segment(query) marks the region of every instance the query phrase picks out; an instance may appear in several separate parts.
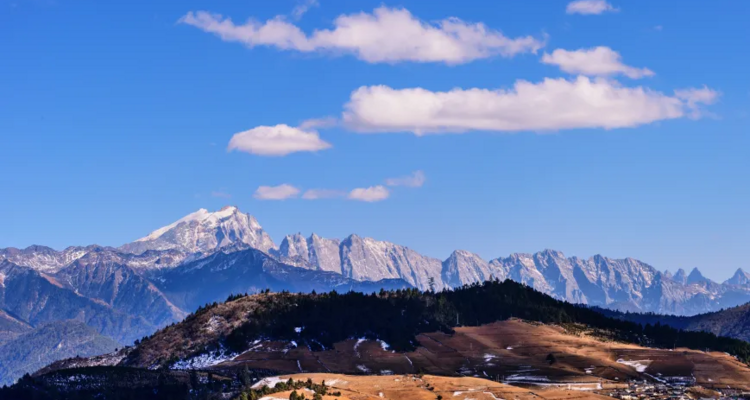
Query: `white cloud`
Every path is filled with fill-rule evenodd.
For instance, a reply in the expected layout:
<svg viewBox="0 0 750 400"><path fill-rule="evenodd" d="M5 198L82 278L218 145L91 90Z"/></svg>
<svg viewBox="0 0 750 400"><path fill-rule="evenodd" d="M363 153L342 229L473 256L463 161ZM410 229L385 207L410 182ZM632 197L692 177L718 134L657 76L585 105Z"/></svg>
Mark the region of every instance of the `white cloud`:
<svg viewBox="0 0 750 400"><path fill-rule="evenodd" d="M366 188L357 188L352 190L348 195L348 199L353 200L369 202L376 202L381 201L386 199L390 196L390 192L386 187L378 185L379 186L375 186Z"/></svg>
<svg viewBox="0 0 750 400"><path fill-rule="evenodd" d="M308 36L300 28L280 17L263 22L250 19L244 24L237 25L231 19L203 11L189 12L178 21L216 35L225 41L238 42L250 47L261 46L272 46L282 50L293 50L305 52L349 53L369 63L426 62L443 62L449 64L459 64L499 55L509 57L522 53L534 53L544 46L544 41L530 36L511 38L505 36L499 31L491 29L481 23L469 23L456 18L449 18L433 23L424 22L413 16L407 9L382 7L375 9L372 14L364 12L340 16L335 19L333 29L317 30Z"/></svg>
<svg viewBox="0 0 750 400"><path fill-rule="evenodd" d="M622 63L620 54L613 50L607 47L600 46L595 48L570 51L562 49L556 49L550 54L545 53L542 58L542 63L560 66L561 70L573 74L580 74L594 76L602 76L618 74L622 74L633 79L638 79L653 76L654 72L646 68L637 68L626 65Z"/></svg>
<svg viewBox="0 0 750 400"><path fill-rule="evenodd" d="M305 191L301 198L308 200L329 199L346 197L348 192L338 190L324 189L310 189Z"/></svg>
<svg viewBox="0 0 750 400"><path fill-rule="evenodd" d="M410 175L401 177L394 178L390 178L385 181L388 186L396 186L417 187L421 187L425 183L426 177L423 171L419 170L414 172Z"/></svg>
<svg viewBox="0 0 750 400"><path fill-rule="evenodd" d="M293 127L284 124L280 124L275 126L261 126L233 135L229 143L227 150L231 151L236 150L258 155L271 156L282 156L297 152L313 152L326 149L333 147L328 143L321 140L317 132Z"/></svg>
<svg viewBox="0 0 750 400"><path fill-rule="evenodd" d="M473 130L488 131L550 131L581 128L602 128L609 129L633 127L658 121L685 117L707 101L714 92L709 89L679 91L677 95L671 96L642 87L624 87L615 81L604 79L592 79L582 76L572 80L547 78L538 83L518 80L512 89L456 89L446 92L435 92L420 88L394 89L387 86L361 87L352 93L343 113L342 120L350 129L361 132L412 132L418 135L450 132L459 133Z"/></svg>
<svg viewBox="0 0 750 400"><path fill-rule="evenodd" d="M689 112L688 116L693 119L697 119L707 114L701 109L701 105L709 105L715 103L720 95L720 93L705 86L702 88L692 88L675 91L675 96L685 102ZM708 115L713 115L709 113Z"/></svg>
<svg viewBox="0 0 750 400"><path fill-rule="evenodd" d="M261 200L283 200L297 197L301 191L299 189L291 185L287 184L283 184L278 186L262 186L258 187L254 194L254 198Z"/></svg>
<svg viewBox="0 0 750 400"><path fill-rule="evenodd" d="M211 196L217 198L223 198L228 199L232 197L231 194L225 192L217 191L213 191L215 192L211 192Z"/></svg>
<svg viewBox="0 0 750 400"><path fill-rule="evenodd" d="M311 8L319 6L319 2L316 0L303 0L292 10L292 17L296 20L301 19L304 14L308 12Z"/></svg>
<svg viewBox="0 0 750 400"><path fill-rule="evenodd" d="M569 14L598 15L607 12L616 12L620 10L604 0L578 0L569 3L566 8L566 12Z"/></svg>
<svg viewBox="0 0 750 400"><path fill-rule="evenodd" d="M329 128L336 126L339 123L337 118L333 117L324 117L322 118L318 118L305 120L299 125L299 129L308 130L306 129Z"/></svg>

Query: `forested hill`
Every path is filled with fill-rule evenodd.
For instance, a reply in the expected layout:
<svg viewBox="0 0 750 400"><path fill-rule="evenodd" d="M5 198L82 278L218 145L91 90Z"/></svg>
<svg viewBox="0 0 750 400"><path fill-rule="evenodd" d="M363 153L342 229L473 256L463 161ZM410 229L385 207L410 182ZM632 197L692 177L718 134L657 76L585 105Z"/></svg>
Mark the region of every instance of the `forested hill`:
<svg viewBox="0 0 750 400"><path fill-rule="evenodd" d="M746 341L750 341L750 303L722 310L688 317L669 315L663 315L651 313L626 313L604 309L597 309L600 313L614 318L636 322L642 324L654 324L658 323L668 325L675 328L691 331L699 331L710 332L722 336L730 337Z"/></svg>
<svg viewBox="0 0 750 400"><path fill-rule="evenodd" d="M226 303L210 305L200 309L180 323L166 328L143 340L124 361L124 365L144 367L166 366L181 358L205 352L225 351L242 352L256 339L291 340L306 344L313 350L332 347L335 343L354 337L384 340L396 351L414 350L418 333L439 331L450 332L457 326L474 326L515 317L527 320L559 324L583 324L617 340L649 346L669 348L676 346L703 350L708 349L730 353L746 363L750 361L750 342L717 336L711 333L681 331L661 324L645 325L606 316L592 309L563 302L512 281L489 281L437 293L411 289L381 292L373 294L331 292L320 294L265 293L251 296L231 296Z"/></svg>

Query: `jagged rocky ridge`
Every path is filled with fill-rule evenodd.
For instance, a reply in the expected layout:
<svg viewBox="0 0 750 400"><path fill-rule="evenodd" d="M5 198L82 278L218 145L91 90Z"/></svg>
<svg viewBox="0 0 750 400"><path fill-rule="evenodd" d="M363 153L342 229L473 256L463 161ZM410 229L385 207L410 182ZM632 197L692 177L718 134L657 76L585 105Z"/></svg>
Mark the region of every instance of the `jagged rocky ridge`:
<svg viewBox="0 0 750 400"><path fill-rule="evenodd" d="M420 289L429 289L431 279L436 289L448 288L486 280L492 277L517 281L562 300L620 310L686 315L712 311L750 301L750 282L746 273L739 271L733 278L722 284L715 283L705 277L696 269L688 276L683 270L672 276L634 258L613 259L599 255L586 259L566 256L559 251L547 250L533 254L516 254L487 261L475 254L461 250L455 251L444 261L422 255L406 247L387 242L352 235L341 241L321 238L313 233L308 239L296 234L285 237L278 250L272 252L280 261L306 269L332 271L356 280L401 279Z"/></svg>

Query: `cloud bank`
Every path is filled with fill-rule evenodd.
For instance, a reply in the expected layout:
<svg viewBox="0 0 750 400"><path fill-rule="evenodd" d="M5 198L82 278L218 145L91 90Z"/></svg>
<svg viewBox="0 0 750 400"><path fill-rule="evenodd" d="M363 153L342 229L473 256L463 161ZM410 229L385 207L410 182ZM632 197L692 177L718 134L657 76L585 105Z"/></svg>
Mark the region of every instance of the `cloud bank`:
<svg viewBox="0 0 750 400"><path fill-rule="evenodd" d="M594 15L598 15L607 12L616 12L620 11L605 0L577 0L569 3L566 8L566 12L569 14Z"/></svg>
<svg viewBox="0 0 750 400"><path fill-rule="evenodd" d="M364 86L354 91L344 109L342 120L350 129L360 132L412 132L418 135L475 131L517 132L522 131L552 131L585 128L629 128L660 121L695 115L701 105L714 103L719 93L707 88L679 91L671 96L642 87L625 87L613 80L595 79L581 76L571 80L547 78L537 83L520 80L510 89L455 89L445 92L436 92L421 88L397 89L386 86Z"/></svg>
<svg viewBox="0 0 750 400"><path fill-rule="evenodd" d="M228 145L227 151L231 151L235 150L257 155L270 156L282 156L297 152L314 152L327 149L332 147L328 142L323 141L315 131L292 127L284 124L280 124L275 126L261 126L233 135Z"/></svg>
<svg viewBox="0 0 750 400"><path fill-rule="evenodd" d="M283 200L297 197L301 191L299 189L291 185L287 184L282 184L278 186L262 186L258 187L254 194L254 198L261 200Z"/></svg>
<svg viewBox="0 0 750 400"><path fill-rule="evenodd" d="M390 178L386 180L386 185L391 186L397 186L414 187L414 188L423 186L426 180L425 174L420 170L414 171L411 175L400 177L394 178Z"/></svg>
<svg viewBox="0 0 750 400"><path fill-rule="evenodd" d="M361 60L371 63L425 62L440 62L448 64L459 64L495 56L511 57L523 53L534 53L544 46L544 41L530 36L511 38L480 23L469 23L454 17L431 23L420 20L404 8L389 8L384 6L375 9L372 13L359 13L339 16L334 21L334 29L317 30L308 35L298 27L280 16L264 22L250 19L243 24L235 24L231 19L204 11L190 12L178 21L213 34L225 41L241 43L249 47L266 46L307 53L351 54Z"/></svg>
<svg viewBox="0 0 750 400"><path fill-rule="evenodd" d="M655 75L654 72L646 68L637 68L626 65L622 63L620 54L607 47L602 46L594 48L571 51L561 49L556 49L551 54L545 53L542 58L542 63L555 65L565 72L573 74L579 74L593 76L603 76L621 74L633 79L638 79Z"/></svg>
<svg viewBox="0 0 750 400"><path fill-rule="evenodd" d="M376 202L381 201L387 199L390 195L390 191L384 186L379 185L366 188L358 188L354 189L348 194L347 199L368 202Z"/></svg>

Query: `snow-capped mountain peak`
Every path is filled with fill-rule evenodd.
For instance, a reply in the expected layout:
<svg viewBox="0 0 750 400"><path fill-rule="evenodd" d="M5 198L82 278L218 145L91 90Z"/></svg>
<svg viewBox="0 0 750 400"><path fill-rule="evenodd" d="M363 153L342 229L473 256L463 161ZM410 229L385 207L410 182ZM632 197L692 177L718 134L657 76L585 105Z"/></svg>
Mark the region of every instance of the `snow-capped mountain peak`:
<svg viewBox="0 0 750 400"><path fill-rule="evenodd" d="M154 231L148 235L129 244L122 246L120 250L132 253L139 254L148 250L160 250L175 249L191 253L201 252L205 253L236 244L244 244L263 251L268 251L276 246L254 217L243 213L235 206L227 206L215 212L210 212L205 209L200 209L168 225Z"/></svg>
<svg viewBox="0 0 750 400"><path fill-rule="evenodd" d="M750 284L750 273L745 272L744 270L740 268L735 273L732 277L725 282L725 284L736 285L746 285Z"/></svg>

